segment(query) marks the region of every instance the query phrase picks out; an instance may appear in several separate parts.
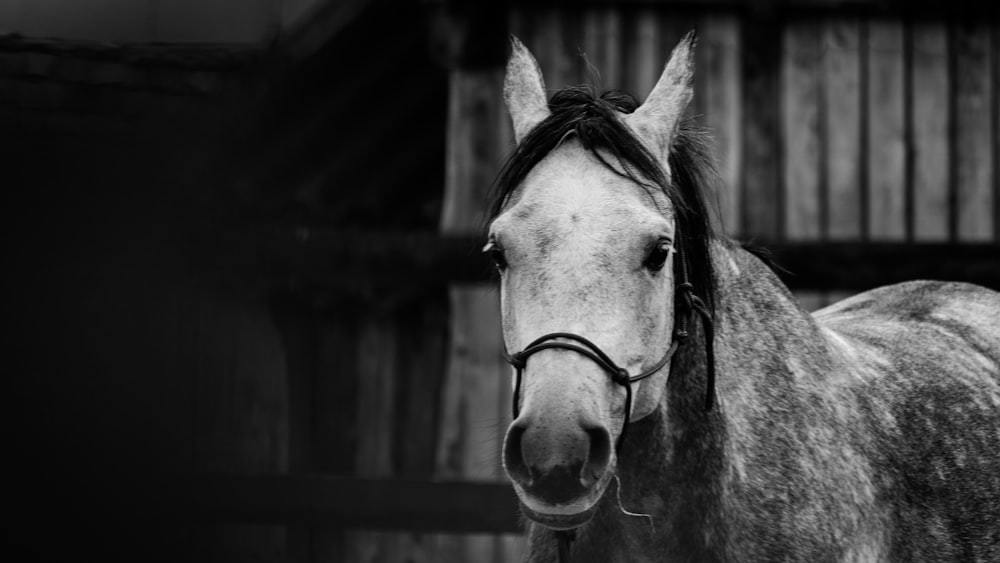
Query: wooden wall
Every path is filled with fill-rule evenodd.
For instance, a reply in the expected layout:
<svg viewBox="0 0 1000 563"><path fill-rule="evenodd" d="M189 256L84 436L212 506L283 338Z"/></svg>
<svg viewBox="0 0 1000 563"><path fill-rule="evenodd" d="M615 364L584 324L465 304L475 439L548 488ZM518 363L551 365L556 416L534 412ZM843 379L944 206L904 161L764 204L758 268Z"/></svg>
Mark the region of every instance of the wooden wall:
<svg viewBox="0 0 1000 563"><path fill-rule="evenodd" d="M122 42L151 42L256 43L272 38L279 30L299 23L321 4L323 0L86 0L6 0L0 3L0 34L16 34L33 37ZM359 4L355 1L340 4Z"/></svg>
<svg viewBox="0 0 1000 563"><path fill-rule="evenodd" d="M17 151L24 196L7 228L31 239L14 261L23 307L15 317L25 341L21 356L37 368L21 372L33 399L19 416L24 425L38 424L37 412L51 414L47 437L78 421L58 418L65 411L91 417L76 426L79 433L112 429L116 463L131 441L150 437L145 428L167 426L157 434L171 443L144 445L154 466L169 456L180 468L241 473L329 474L418 479L503 480L498 453L511 410L508 368L501 362L497 295L488 283L382 288L375 279L349 295L283 278L272 286L269 300L236 296L203 280L204 272L171 237L187 233L188 212L213 182L196 171L172 176L183 153L211 155L212 131L228 126L225 91L240 90L238 82L204 69L155 68L140 74L163 78L163 92L148 92L138 70L112 62L93 63L96 79L79 79L74 59L47 51L0 58L0 121L21 140ZM768 241L1000 241L1000 110L1000 30L995 23L785 12L679 10L653 3L607 5L592 2L584 8L514 7L508 26L536 53L551 89L592 80L584 51L605 86L626 88L641 96L650 89L676 40L696 25L700 34L696 95L690 114L713 131L727 189L718 194L718 226L731 235ZM347 529L327 523L276 521L281 526L226 526L204 541L237 560L352 561L519 561L522 547L518 536L417 534ZM513 143L501 97L502 67L478 64L455 67L449 77L446 172L439 232L474 235L482 225L485 192ZM310 263L334 270L358 266L323 257ZM800 294L806 307L820 307L831 295ZM66 460L51 451L42 458L58 470ZM63 389L54 407L49 399L55 385ZM220 245L210 262L236 247ZM80 442L70 450L84 455L90 443ZM1 17L23 2L0 5ZM417 244L403 249L420 259ZM76 354L89 361L79 369Z"/></svg>
<svg viewBox="0 0 1000 563"><path fill-rule="evenodd" d="M772 12L671 10L668 5L590 7L572 11L557 7L515 9L510 27L538 57L550 90L581 83L595 83L592 64L603 86L623 88L642 98L649 90L678 39L691 28L699 29L695 95L689 114L713 134L726 190L717 194L719 224L726 233L743 238L798 241L834 240L987 242L1000 240L1000 204L998 77L1000 73L1000 28L997 21L795 11L792 7ZM829 301L832 296L802 293L803 304L812 309Z"/></svg>
<svg viewBox="0 0 1000 563"><path fill-rule="evenodd" d="M717 226L730 236L767 241L917 241L1000 242L1000 112L997 101L1000 70L1000 28L997 23L782 10L771 12L675 9L662 4L601 5L597 3L573 8L519 4L510 13L509 27L539 59L549 92L582 82L626 89L642 98L651 89L676 42L690 29L698 27L696 91L689 115L712 132L726 189L714 195L718 207ZM488 287L453 287L451 305L453 337L445 383L441 445L465 460L491 459L501 447L502 432L482 432L484 421L507 408L506 386L495 386L503 367L484 359L500 357L500 335L483 323L496 323L495 296ZM442 228L447 232L469 232L482 217L483 192L514 143L501 105L501 68L453 70L449 120L449 171ZM515 540L498 538L484 546L482 538L465 542L463 550L481 561L515 561L520 548ZM812 310L845 296L846 292L798 292L802 306ZM468 478L497 475L495 467L467 467L457 474ZM449 441L457 426L483 438L464 442Z"/></svg>

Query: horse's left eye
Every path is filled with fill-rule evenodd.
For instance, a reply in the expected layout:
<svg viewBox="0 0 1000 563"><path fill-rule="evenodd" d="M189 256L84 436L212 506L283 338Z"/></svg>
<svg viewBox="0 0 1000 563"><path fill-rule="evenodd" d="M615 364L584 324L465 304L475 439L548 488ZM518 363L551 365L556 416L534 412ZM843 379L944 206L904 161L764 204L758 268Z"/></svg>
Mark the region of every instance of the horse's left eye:
<svg viewBox="0 0 1000 563"><path fill-rule="evenodd" d="M498 271L502 271L506 269L507 263L503 252L494 241L490 241L483 249L483 251L493 262Z"/></svg>
<svg viewBox="0 0 1000 563"><path fill-rule="evenodd" d="M669 255L671 245L669 241L661 241L651 250L644 262L644 266L650 271L655 272L662 269Z"/></svg>

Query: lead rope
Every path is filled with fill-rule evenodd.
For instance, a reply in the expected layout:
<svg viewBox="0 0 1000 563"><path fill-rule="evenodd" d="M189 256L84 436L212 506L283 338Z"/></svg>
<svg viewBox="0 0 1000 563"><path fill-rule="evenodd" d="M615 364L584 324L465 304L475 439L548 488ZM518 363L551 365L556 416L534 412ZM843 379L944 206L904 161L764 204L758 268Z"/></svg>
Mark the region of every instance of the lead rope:
<svg viewBox="0 0 1000 563"><path fill-rule="evenodd" d="M627 429L632 400L631 383L641 380L657 372L670 362L680 343L689 337L689 317L693 311L701 316L705 341L706 363L706 393L704 405L705 412L711 412L714 402L715 369L714 354L714 326L712 316L703 300L694 293L694 288L689 279L685 254L678 252L681 270L681 282L677 287L678 296L685 309L677 318L677 325L671 345L661 360L650 369L635 376L630 376L626 370L617 366L601 349L584 337L570 333L551 333L538 338L521 351L511 355L503 350L503 358L516 369L516 377L512 400L512 418L517 418L519 411L519 398L522 376L528 356L544 349L568 349L588 357L608 372L614 382L624 387L626 391L624 418L622 429L616 442L616 455L618 455ZM569 563L571 546L575 538L575 530L561 530L555 532L559 563ZM562 338L577 341L585 346L552 340L556 338Z"/></svg>
<svg viewBox="0 0 1000 563"><path fill-rule="evenodd" d="M705 412L711 412L714 402L715 371L714 352L714 326L712 314L702 299L694 293L694 288L689 280L687 259L684 253L679 252L682 283L678 285L677 291L686 307L686 312L678 317L678 328L675 332L675 339L684 340L689 336L688 327L689 317L692 311L697 312L701 317L705 340L706 364L706 393L704 405ZM677 233L678 245L683 235Z"/></svg>
<svg viewBox="0 0 1000 563"><path fill-rule="evenodd" d="M555 532L558 543L558 558L560 563L569 563L570 549L572 541L575 539L575 530L562 530Z"/></svg>

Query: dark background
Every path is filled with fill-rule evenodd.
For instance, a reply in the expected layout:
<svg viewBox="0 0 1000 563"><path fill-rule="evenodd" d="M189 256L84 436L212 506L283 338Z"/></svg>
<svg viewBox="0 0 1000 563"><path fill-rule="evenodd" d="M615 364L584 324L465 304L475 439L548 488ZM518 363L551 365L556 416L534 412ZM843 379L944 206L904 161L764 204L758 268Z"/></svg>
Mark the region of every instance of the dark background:
<svg viewBox="0 0 1000 563"><path fill-rule="evenodd" d="M272 231L293 225L396 231L436 230L443 186L446 67L433 59L428 7L419 2L361 1L345 21L320 11L283 35L236 43L111 43L68 37L0 36L0 130L3 203L5 374L10 386L6 488L20 559L49 561L69 557L123 560L213 558L285 559L282 539L269 529L236 532L234 541L215 529L178 518L156 476L176 472L279 473L289 470L287 354L272 313L288 292L262 268L258 249ZM96 8L89 18L114 17Z"/></svg>

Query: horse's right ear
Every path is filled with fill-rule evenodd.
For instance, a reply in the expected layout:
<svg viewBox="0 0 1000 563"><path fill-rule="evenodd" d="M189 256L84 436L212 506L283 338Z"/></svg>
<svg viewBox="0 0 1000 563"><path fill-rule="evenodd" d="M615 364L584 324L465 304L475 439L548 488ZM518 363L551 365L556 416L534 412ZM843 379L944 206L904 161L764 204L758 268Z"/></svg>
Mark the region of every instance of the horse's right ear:
<svg viewBox="0 0 1000 563"><path fill-rule="evenodd" d="M504 83L504 99L511 117L516 141L520 143L528 132L549 115L545 92L545 87L540 68L535 59L518 38L510 36L511 55L508 61Z"/></svg>

